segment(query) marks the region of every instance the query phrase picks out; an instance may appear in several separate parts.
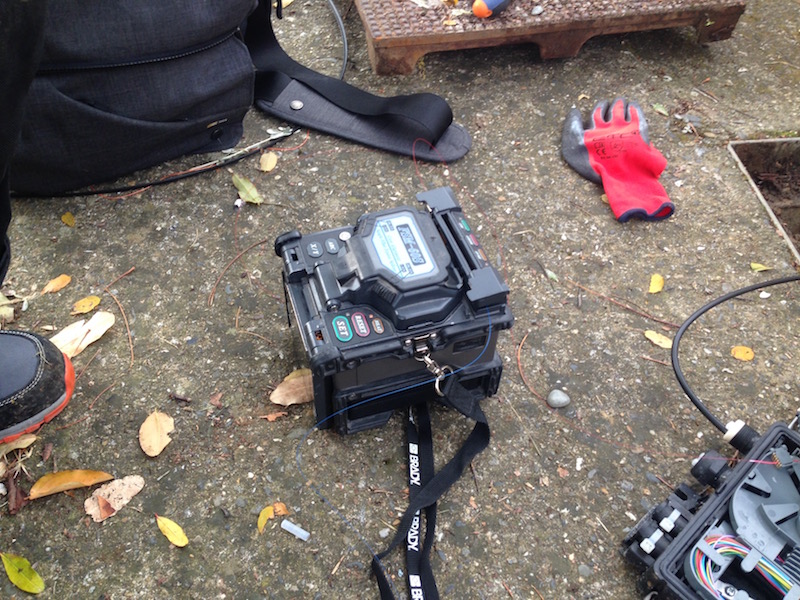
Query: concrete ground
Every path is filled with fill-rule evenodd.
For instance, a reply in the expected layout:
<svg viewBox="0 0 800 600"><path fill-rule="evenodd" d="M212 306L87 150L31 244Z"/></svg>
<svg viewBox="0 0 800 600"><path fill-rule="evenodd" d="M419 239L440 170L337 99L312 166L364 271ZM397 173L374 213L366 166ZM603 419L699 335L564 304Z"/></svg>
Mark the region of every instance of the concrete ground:
<svg viewBox="0 0 800 600"><path fill-rule="evenodd" d="M516 325L497 344L506 369L498 395L483 402L493 431L492 443L442 501L432 564L444 599L638 599L637 574L618 556L620 542L639 517L688 477L692 457L711 447L730 454L720 435L685 398L669 365L669 353L644 338L645 329L673 337L676 326L706 302L733 289L797 272L797 264L727 149L728 141L795 134L800 126L800 3L796 0L751 0L731 39L700 47L687 29L593 38L576 58L542 62L531 45L429 55L411 77L378 77L370 71L361 23L352 9L346 19L351 51L347 80L380 95L430 90L444 96L475 141L470 154L452 165L422 164L312 132L284 141L276 170L262 174L252 158L232 168L253 180L267 201L235 212L230 172L221 171L121 199L92 196L72 199L17 200L11 233L14 255L5 291L26 297L62 272L74 278L64 291L32 299L14 327L43 331L68 325L72 302L93 293L119 318L113 329L74 360L79 375L75 397L60 418L44 428L26 465L32 481L55 469L100 469L119 477L139 473L146 485L125 509L98 525L84 514L85 489L34 500L14 516L0 514L0 551L26 556L46 581L42 598L376 598L368 546L377 550L406 504L402 423L396 416L384 428L346 437L318 431L297 447L314 420L310 406L293 406L274 423L260 417L276 410L267 395L290 372L307 364L296 330L288 328L274 237L292 228L309 232L352 223L362 213L412 203L417 191L451 185L492 259L507 279ZM793 416L799 405L800 291L795 283L726 303L694 325L680 349L689 382L721 421L743 418L758 431ZM677 210L667 221L617 223L602 198L600 187L580 178L560 158L560 125L573 104L587 113L596 101L621 95L643 105L654 144L670 162L661 180ZM310 67L335 75L341 58L338 34L325 2L297 0L278 30L287 50ZM176 419L171 445L151 459L138 448L138 426L155 409ZM435 442L441 462L454 452L471 423L446 410L434 412ZM297 540L270 521L261 535L255 526L260 510L276 501L286 503L291 520L312 533L307 543ZM188 547L176 549L157 531L154 512L176 520L188 534ZM246 142L254 142L279 123L254 112L246 121ZM540 398L557 387L572 398L568 407L553 411ZM404 559L396 552L385 563L402 593ZM735 344L754 348L754 361L738 362L729 354ZM196 163L192 157L141 176L158 176ZM348 526L311 490L310 480L348 520ZM0 597L26 597L0 577ZM662 293L647 294L654 272L666 279ZM76 217L72 228L60 219L68 211ZM53 446L51 458L40 460L45 444ZM773 270L755 273L751 262Z"/></svg>

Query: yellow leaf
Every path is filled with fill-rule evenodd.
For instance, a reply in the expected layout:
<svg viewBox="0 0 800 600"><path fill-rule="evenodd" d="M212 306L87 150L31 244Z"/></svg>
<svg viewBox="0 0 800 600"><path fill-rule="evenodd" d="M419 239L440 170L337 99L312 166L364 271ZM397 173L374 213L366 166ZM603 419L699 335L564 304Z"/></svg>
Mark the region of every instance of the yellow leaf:
<svg viewBox="0 0 800 600"><path fill-rule="evenodd" d="M658 293L662 291L664 286L664 279L661 275L656 273L651 276L649 288L649 293L654 294Z"/></svg>
<svg viewBox="0 0 800 600"><path fill-rule="evenodd" d="M89 312L99 305L101 298L95 295L91 295L81 299L73 304L71 315L75 315L84 314Z"/></svg>
<svg viewBox="0 0 800 600"><path fill-rule="evenodd" d="M277 165L278 157L277 153L273 152L268 152L262 154L260 158L259 167L261 171L265 172L269 172L273 170Z"/></svg>
<svg viewBox="0 0 800 600"><path fill-rule="evenodd" d="M307 403L313 401L313 396L312 375L310 369L299 369L289 374L276 388L270 395L270 402L284 406Z"/></svg>
<svg viewBox="0 0 800 600"><path fill-rule="evenodd" d="M83 351L87 346L101 338L105 333L115 322L115 318L112 313L105 311L98 311L88 321L82 320L76 321L49 339L65 354L71 358Z"/></svg>
<svg viewBox="0 0 800 600"><path fill-rule="evenodd" d="M3 458L7 454L15 450L26 448L39 438L33 434L25 434L10 442L4 444L0 444L0 458Z"/></svg>
<svg viewBox="0 0 800 600"><path fill-rule="evenodd" d="M44 287L41 292L41 294L51 293L56 292L62 289L72 281L70 275L62 274L57 277L49 281Z"/></svg>
<svg viewBox="0 0 800 600"><path fill-rule="evenodd" d="M458 21L456 20L451 19L447 19L443 21L443 25L448 26L454 26L458 24Z"/></svg>
<svg viewBox="0 0 800 600"><path fill-rule="evenodd" d="M271 505L264 508L260 513L257 522L258 532L262 534L268 520L274 518L275 514L274 508Z"/></svg>
<svg viewBox="0 0 800 600"><path fill-rule="evenodd" d="M61 216L61 220L66 226L70 227L74 227L76 221L74 215L70 212L66 212Z"/></svg>
<svg viewBox="0 0 800 600"><path fill-rule="evenodd" d="M166 414L161 412L155 411L147 417L140 427L139 432L139 441L142 449L149 457L154 457L160 454L171 441L169 434L174 430L174 422L173 418Z"/></svg>
<svg viewBox="0 0 800 600"><path fill-rule="evenodd" d="M672 349L672 340L669 338L653 330L646 330L644 333L645 337L649 340L655 345L665 349Z"/></svg>
<svg viewBox="0 0 800 600"><path fill-rule="evenodd" d="M276 516L285 516L290 514L290 513L285 504L281 502L275 502L273 505L274 511Z"/></svg>
<svg viewBox="0 0 800 600"><path fill-rule="evenodd" d="M761 272L765 271L772 270L772 267L769 267L762 264L756 263L750 263L750 268L755 272Z"/></svg>
<svg viewBox="0 0 800 600"><path fill-rule="evenodd" d="M64 491L83 487L87 487L113 479L113 476L105 472L92 470L66 470L46 474L33 484L28 497L32 500Z"/></svg>
<svg viewBox="0 0 800 600"><path fill-rule="evenodd" d="M160 516L156 514L157 525L165 537L174 545L178 547L185 547L188 543L188 539L183 530L179 525L170 519Z"/></svg>
<svg viewBox="0 0 800 600"><path fill-rule="evenodd" d="M31 566L28 560L20 556L6 553L0 553L0 556L9 579L16 587L25 592L33 594L38 594L46 588L42 579Z"/></svg>
<svg viewBox="0 0 800 600"><path fill-rule="evenodd" d="M754 351L750 348L746 346L734 346L731 350L731 355L738 360L743 361L752 361L754 358Z"/></svg>
<svg viewBox="0 0 800 600"><path fill-rule="evenodd" d="M263 199L253 183L249 179L242 177L235 173L232 176L232 180L239 193L240 198L246 202L256 204L261 204Z"/></svg>

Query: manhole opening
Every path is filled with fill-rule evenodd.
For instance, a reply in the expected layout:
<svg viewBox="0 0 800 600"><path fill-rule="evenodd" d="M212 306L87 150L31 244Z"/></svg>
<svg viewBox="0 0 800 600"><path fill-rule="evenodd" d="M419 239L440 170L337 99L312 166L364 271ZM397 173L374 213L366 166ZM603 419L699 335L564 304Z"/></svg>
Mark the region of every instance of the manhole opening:
<svg viewBox="0 0 800 600"><path fill-rule="evenodd" d="M750 183L770 215L779 232L786 240L796 259L800 263L800 191L800 138L787 138L733 142L729 146L740 167L748 176Z"/></svg>

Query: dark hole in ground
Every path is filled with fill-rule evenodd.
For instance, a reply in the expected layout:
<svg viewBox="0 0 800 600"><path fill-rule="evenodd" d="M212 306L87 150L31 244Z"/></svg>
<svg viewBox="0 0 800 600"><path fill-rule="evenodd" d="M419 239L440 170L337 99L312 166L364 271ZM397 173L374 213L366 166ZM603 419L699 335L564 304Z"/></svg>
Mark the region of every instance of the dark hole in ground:
<svg viewBox="0 0 800 600"><path fill-rule="evenodd" d="M731 146L772 211L780 222L796 250L800 251L800 139L792 138L783 140L770 140L732 143Z"/></svg>

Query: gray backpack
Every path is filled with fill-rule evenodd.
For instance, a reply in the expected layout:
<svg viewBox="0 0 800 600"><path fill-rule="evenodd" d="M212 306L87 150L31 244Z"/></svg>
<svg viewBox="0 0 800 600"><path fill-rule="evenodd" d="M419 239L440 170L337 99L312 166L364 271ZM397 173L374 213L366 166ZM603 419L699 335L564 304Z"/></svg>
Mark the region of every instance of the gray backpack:
<svg viewBox="0 0 800 600"><path fill-rule="evenodd" d="M379 148L428 160L456 160L467 152L472 142L464 129L452 123L452 114L446 102L432 93L381 98L296 64L279 46L271 26L271 6L266 0L60 0L49 4L45 27L44 55L26 101L22 132L11 170L11 187L16 195L52 195L106 181L188 154L213 152L235 146L243 133L242 118L253 104L271 116ZM429 141L434 148L418 143L419 138ZM305 108L296 111L298 99Z"/></svg>

